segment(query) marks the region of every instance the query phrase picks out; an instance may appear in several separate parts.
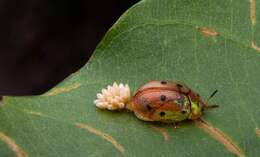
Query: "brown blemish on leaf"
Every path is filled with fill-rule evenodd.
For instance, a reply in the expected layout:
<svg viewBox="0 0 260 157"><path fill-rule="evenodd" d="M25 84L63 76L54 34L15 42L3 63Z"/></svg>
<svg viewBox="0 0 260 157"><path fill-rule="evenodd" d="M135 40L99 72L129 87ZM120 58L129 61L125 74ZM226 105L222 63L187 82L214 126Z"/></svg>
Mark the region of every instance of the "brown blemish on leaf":
<svg viewBox="0 0 260 157"><path fill-rule="evenodd" d="M198 29L202 34L203 32L203 35L207 37L214 36L216 36L220 34L217 32L212 28L207 27L203 27Z"/></svg>
<svg viewBox="0 0 260 157"><path fill-rule="evenodd" d="M159 132L163 135L164 139L164 141L168 141L169 139L169 135L168 131L164 128L158 127L153 126L152 129L154 129L154 130Z"/></svg>
<svg viewBox="0 0 260 157"><path fill-rule="evenodd" d="M93 127L86 124L78 123L76 123L76 126L80 128L85 129L90 132L96 134L98 136L99 136L104 139L113 144L116 149L121 153L124 154L125 150L123 146L119 143L110 135L100 131Z"/></svg>
<svg viewBox="0 0 260 157"><path fill-rule="evenodd" d="M226 135L216 128L215 128L209 124L205 121L201 119L195 121L196 125L201 128L207 133L209 134L215 139L219 142L223 144L229 151L233 153L237 156L239 157L243 157L245 156L241 151L239 147L234 143L233 143L231 139L226 136Z"/></svg>
<svg viewBox="0 0 260 157"><path fill-rule="evenodd" d="M25 109L24 108L24 112L25 112L32 115L37 116L41 116L44 115L40 112L33 111Z"/></svg>
<svg viewBox="0 0 260 157"><path fill-rule="evenodd" d="M255 9L255 0L250 0L250 17L252 25L255 25L256 24L256 20Z"/></svg>
<svg viewBox="0 0 260 157"><path fill-rule="evenodd" d="M45 96L52 96L67 92L68 92L75 89L79 88L81 85L80 83L76 83L70 86L66 87L64 87L56 88L49 92L44 95Z"/></svg>
<svg viewBox="0 0 260 157"><path fill-rule="evenodd" d="M18 146L13 139L1 132L0 133L0 140L1 140L9 146L11 150L15 153L17 157L28 157L28 156L23 149Z"/></svg>
<svg viewBox="0 0 260 157"><path fill-rule="evenodd" d="M255 131L257 136L260 137L260 129L258 128L256 128Z"/></svg>
<svg viewBox="0 0 260 157"><path fill-rule="evenodd" d="M255 42L256 41L252 41L252 45L251 43L252 48L258 51L260 51L260 47L257 46Z"/></svg>

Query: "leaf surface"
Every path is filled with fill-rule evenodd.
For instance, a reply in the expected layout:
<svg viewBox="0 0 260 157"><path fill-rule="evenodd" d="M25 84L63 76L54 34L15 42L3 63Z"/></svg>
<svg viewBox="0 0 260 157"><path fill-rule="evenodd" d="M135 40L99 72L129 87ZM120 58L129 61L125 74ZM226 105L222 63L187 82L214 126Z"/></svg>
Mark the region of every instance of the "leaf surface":
<svg viewBox="0 0 260 157"><path fill-rule="evenodd" d="M259 135L260 121L260 87L259 83L260 77L260 19L260 1L224 0L143 0L128 10L114 25L108 32L97 48L87 65L44 95L33 97L4 97L0 105L0 156L37 157L49 157L60 156L64 157L107 156L138 156L192 157L225 156L254 157L260 155L260 139ZM96 109L93 103L97 93L103 88L115 81L129 84L133 93L141 85L149 80L174 80L184 82L200 94L203 98L207 98L216 88L220 91L210 102L219 104L220 108L207 111L203 116L204 122L182 122L177 130L171 125L156 124L139 120L130 112L112 112Z"/></svg>

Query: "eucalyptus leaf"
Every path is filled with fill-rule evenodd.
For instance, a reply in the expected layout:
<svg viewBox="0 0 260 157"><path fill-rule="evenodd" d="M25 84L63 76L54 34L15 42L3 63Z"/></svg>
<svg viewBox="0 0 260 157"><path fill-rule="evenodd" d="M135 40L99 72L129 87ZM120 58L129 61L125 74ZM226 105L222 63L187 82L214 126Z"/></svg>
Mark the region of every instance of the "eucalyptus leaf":
<svg viewBox="0 0 260 157"><path fill-rule="evenodd" d="M4 97L0 105L0 157L54 157L118 156L155 157L162 156L169 157L240 156L255 157L260 155L260 83L260 1L225 0L144 0L136 4L125 13L121 17L108 32L98 46L90 60L84 67L44 95L32 97ZM202 118L205 123L188 121L179 124L178 129L170 124L161 124L141 121L130 112L113 112L97 109L93 103L97 93L103 88L115 82L128 83L133 93L143 84L150 80L172 80L184 82L205 99L217 88L220 92L211 100L211 104L218 104L220 108L206 111Z"/></svg>

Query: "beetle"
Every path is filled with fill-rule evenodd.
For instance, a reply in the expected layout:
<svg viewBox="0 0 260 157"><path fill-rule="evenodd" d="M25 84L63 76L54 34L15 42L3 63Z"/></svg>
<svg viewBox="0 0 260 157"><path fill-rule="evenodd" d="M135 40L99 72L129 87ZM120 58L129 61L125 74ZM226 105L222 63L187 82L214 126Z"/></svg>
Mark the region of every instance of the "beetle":
<svg viewBox="0 0 260 157"><path fill-rule="evenodd" d="M180 83L168 81L150 81L139 88L130 101L127 105L127 108L135 113L138 118L145 121L157 121L167 123L173 123L182 121L188 119L195 120L201 117L203 112L205 109L218 107L218 105L208 105L207 101L202 100L199 94L193 91L193 90L183 83ZM217 90L210 95L209 99L213 97L217 92Z"/></svg>

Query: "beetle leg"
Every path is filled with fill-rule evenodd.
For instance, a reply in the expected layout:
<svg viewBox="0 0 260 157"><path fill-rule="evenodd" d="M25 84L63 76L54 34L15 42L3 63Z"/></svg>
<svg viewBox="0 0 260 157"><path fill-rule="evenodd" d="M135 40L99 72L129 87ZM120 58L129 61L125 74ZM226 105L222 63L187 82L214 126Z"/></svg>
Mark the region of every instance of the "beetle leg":
<svg viewBox="0 0 260 157"><path fill-rule="evenodd" d="M172 123L174 128L175 129L179 128L179 123L178 122L174 122Z"/></svg>

